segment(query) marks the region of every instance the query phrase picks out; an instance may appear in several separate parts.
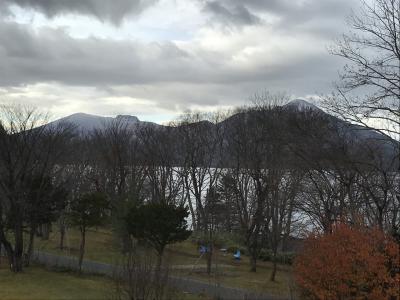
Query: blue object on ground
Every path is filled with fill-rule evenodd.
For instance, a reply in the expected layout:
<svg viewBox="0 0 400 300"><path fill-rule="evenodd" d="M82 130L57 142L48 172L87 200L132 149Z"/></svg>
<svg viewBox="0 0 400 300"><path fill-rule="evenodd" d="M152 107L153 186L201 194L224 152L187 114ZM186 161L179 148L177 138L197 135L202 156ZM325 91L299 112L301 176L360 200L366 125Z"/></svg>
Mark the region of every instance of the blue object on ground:
<svg viewBox="0 0 400 300"><path fill-rule="evenodd" d="M208 247L206 246L201 245L199 250L201 255L202 254L209 252Z"/></svg>
<svg viewBox="0 0 400 300"><path fill-rule="evenodd" d="M240 250L237 250L235 254L233 255L236 260L240 260L241 256Z"/></svg>

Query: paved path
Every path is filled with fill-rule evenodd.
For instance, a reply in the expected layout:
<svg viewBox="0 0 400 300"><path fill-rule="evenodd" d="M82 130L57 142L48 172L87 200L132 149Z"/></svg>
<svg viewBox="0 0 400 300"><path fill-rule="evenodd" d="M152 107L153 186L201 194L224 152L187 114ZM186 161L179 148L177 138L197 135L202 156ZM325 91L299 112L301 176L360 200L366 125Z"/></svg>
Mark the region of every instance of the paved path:
<svg viewBox="0 0 400 300"><path fill-rule="evenodd" d="M206 264L197 264L195 265L191 264L188 264L184 265L172 265L171 267L172 269L181 270L204 270L208 267L207 266ZM231 269L235 268L234 266L226 264L218 264L218 268L223 269ZM214 265L213 264L212 269L215 269Z"/></svg>
<svg viewBox="0 0 400 300"><path fill-rule="evenodd" d="M282 300L288 298L281 298L263 294L257 294L252 291L241 289L227 287L187 278L175 276L170 276L171 284L178 289L184 291L195 294L204 294L216 299L227 300ZM35 251L33 255L33 260L39 263L52 267L56 267L67 268L73 270L78 270L78 260L74 257L61 256L40 251ZM111 276L121 271L121 267L110 264L103 263L86 260L84 260L82 266L83 271L87 273Z"/></svg>

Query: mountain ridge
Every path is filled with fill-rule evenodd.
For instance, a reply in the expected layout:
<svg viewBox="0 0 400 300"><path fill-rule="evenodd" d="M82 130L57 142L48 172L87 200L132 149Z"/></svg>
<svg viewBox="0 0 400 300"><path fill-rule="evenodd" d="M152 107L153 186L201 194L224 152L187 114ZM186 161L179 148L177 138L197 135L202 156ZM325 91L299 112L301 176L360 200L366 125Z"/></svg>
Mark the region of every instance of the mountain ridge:
<svg viewBox="0 0 400 300"><path fill-rule="evenodd" d="M78 112L67 116L60 118L48 123L47 125L56 125L65 122L69 122L74 124L81 130L88 132L96 129L100 129L110 123L114 121L119 121L128 123L126 125L134 124L138 125L145 124L154 124L160 126L164 126L154 122L142 121L136 116L132 115L122 114L112 117L90 114L88 113ZM300 111L311 110L323 112L322 110L315 105L303 99L295 99L281 106L283 107ZM200 122L207 121L205 120L201 120Z"/></svg>
<svg viewBox="0 0 400 300"><path fill-rule="evenodd" d="M295 100L267 111L266 113L250 109L239 112L216 124L203 120L196 122L179 126L168 126L139 120L136 116L126 115L118 115L114 117L106 117L82 113L76 113L49 123L48 125L56 125L65 122L69 122L75 125L80 133L87 134L95 130L102 129L115 122L133 129L140 129L152 127L158 129L179 130L180 127L190 125L191 130L205 130L207 131L212 130L213 126L225 126L225 128L233 128L239 124L247 126L258 126L253 123L262 122L262 118L273 118L274 111L280 113L279 117L272 120L278 128L285 128L289 131L295 130L296 123L291 125L287 123L299 121L304 123L307 117L315 118L309 120L308 128L301 133L303 136L298 137L291 132L286 133L291 139L296 140L301 143L308 139L308 130L310 134L319 134L320 129L318 124L311 124L315 121L317 123L324 119L329 129L325 129L323 139L334 148L339 146L341 139L348 144L354 144L350 147L358 147L371 146L375 151L380 152L382 156L393 157L398 151L398 142L394 141L375 130L365 127L347 122L325 112L317 106L302 99L295 99ZM322 142L316 141L315 147L325 147ZM247 134L252 134L250 130Z"/></svg>

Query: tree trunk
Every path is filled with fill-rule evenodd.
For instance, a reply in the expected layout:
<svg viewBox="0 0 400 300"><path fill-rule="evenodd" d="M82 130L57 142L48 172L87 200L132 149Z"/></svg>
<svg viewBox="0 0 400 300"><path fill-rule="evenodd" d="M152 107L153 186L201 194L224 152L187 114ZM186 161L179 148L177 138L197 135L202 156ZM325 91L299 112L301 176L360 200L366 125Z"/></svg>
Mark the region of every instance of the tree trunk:
<svg viewBox="0 0 400 300"><path fill-rule="evenodd" d="M256 272L257 268L257 255L251 251L250 252L250 271L252 272Z"/></svg>
<svg viewBox="0 0 400 300"><path fill-rule="evenodd" d="M192 224L194 231L197 231L199 229L198 222L193 206L192 199L191 201L189 190L187 193L187 200L189 207L190 213L192 217Z"/></svg>
<svg viewBox="0 0 400 300"><path fill-rule="evenodd" d="M12 270L15 272L21 272L23 268L23 243L24 245L23 236L23 229L22 222L17 222L15 229L14 235L15 241L13 262L13 266Z"/></svg>
<svg viewBox="0 0 400 300"><path fill-rule="evenodd" d="M124 231L122 234L121 238L122 248L122 253L125 254L130 253L133 247L132 240L132 239L129 233Z"/></svg>
<svg viewBox="0 0 400 300"><path fill-rule="evenodd" d="M62 250L64 249L64 242L65 238L66 228L65 224L60 224L60 236L59 249Z"/></svg>
<svg viewBox="0 0 400 300"><path fill-rule="evenodd" d="M288 243L287 245L290 235L291 231L293 208L293 204L294 200L292 199L288 212L287 217L287 221L285 227L284 235L282 241L282 252L286 252L288 248Z"/></svg>
<svg viewBox="0 0 400 300"><path fill-rule="evenodd" d="M273 251L273 259L272 257L273 266L270 278L271 279L269 280L274 282L275 280L277 269L277 251L276 247Z"/></svg>
<svg viewBox="0 0 400 300"><path fill-rule="evenodd" d="M11 271L15 271L14 268L14 252L11 244L5 239L4 240L4 236L3 232L0 232L0 242L1 240L0 246L2 243L7 256L9 267Z"/></svg>
<svg viewBox="0 0 400 300"><path fill-rule="evenodd" d="M206 256L207 262L207 274L209 275L211 274L212 262L212 250L213 252L212 247L210 243L209 246L207 250Z"/></svg>
<svg viewBox="0 0 400 300"><path fill-rule="evenodd" d="M36 233L37 237L43 237L43 229L41 224L39 227L38 225L37 232Z"/></svg>
<svg viewBox="0 0 400 300"><path fill-rule="evenodd" d="M156 268L156 272L158 275L161 271L162 263L163 254L163 251L161 252L159 252L157 256Z"/></svg>
<svg viewBox="0 0 400 300"><path fill-rule="evenodd" d="M163 297L163 285L164 283L162 282L163 278L162 272L163 255L164 249L160 249L162 250L157 251L157 260L156 264L154 281L155 295L154 299L162 299Z"/></svg>
<svg viewBox="0 0 400 300"><path fill-rule="evenodd" d="M21 272L23 268L22 261L23 263L23 229L22 222L16 220L14 224L15 225L14 230L14 239L15 243L13 248L12 244L8 241L5 235L4 229L0 222L0 248L2 244L7 254L9 266L11 271L16 272Z"/></svg>
<svg viewBox="0 0 400 300"><path fill-rule="evenodd" d="M23 268L23 255L17 254L19 255L15 255L15 260L14 258L15 263L15 267L13 271L16 272L22 272Z"/></svg>
<svg viewBox="0 0 400 300"><path fill-rule="evenodd" d="M210 275L211 273L212 263L213 245L213 232L212 227L209 230L209 241L207 247L206 257L207 261L207 274ZM212 224L210 225L212 226Z"/></svg>
<svg viewBox="0 0 400 300"><path fill-rule="evenodd" d="M82 229L81 227L81 242L80 247L79 264L79 273L83 272L82 271L82 265L84 254L85 247L86 229L84 226Z"/></svg>
<svg viewBox="0 0 400 300"><path fill-rule="evenodd" d="M36 226L33 226L33 224L30 230L29 236L29 240L28 249L25 257L25 261L24 262L26 267L29 267L31 258L33 253L34 243L34 239L36 230Z"/></svg>
<svg viewBox="0 0 400 300"><path fill-rule="evenodd" d="M45 240L49 240L51 228L51 224L43 224L42 227L42 239Z"/></svg>

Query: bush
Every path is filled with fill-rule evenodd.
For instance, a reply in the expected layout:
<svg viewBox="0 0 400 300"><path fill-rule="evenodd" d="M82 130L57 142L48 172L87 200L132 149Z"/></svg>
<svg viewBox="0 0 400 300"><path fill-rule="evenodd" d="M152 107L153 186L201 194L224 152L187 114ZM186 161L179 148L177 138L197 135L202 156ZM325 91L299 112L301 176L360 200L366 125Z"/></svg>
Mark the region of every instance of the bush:
<svg viewBox="0 0 400 300"><path fill-rule="evenodd" d="M125 256L121 262L120 267L116 269L113 277L114 281L114 286L110 291L109 300L130 300L134 299L149 300L164 300L175 299L174 295L169 283L169 266L164 263L161 269L159 266L157 258L151 250L152 249L140 249L134 246L129 253Z"/></svg>
<svg viewBox="0 0 400 300"><path fill-rule="evenodd" d="M295 254L291 252L279 252L277 255L276 259L278 263L292 265L292 264L294 260ZM261 250L259 257L260 260L267 261L272 261L273 259L273 254L271 250L267 249L262 249L264 250Z"/></svg>
<svg viewBox="0 0 400 300"><path fill-rule="evenodd" d="M332 234L313 234L306 240L302 253L297 256L294 265L295 278L304 296L310 299L399 299L400 273L399 274L400 263L399 246L391 237L376 229L354 228L340 224L334 227Z"/></svg>

